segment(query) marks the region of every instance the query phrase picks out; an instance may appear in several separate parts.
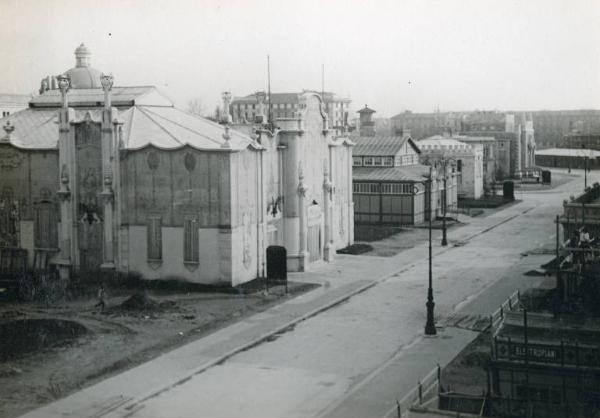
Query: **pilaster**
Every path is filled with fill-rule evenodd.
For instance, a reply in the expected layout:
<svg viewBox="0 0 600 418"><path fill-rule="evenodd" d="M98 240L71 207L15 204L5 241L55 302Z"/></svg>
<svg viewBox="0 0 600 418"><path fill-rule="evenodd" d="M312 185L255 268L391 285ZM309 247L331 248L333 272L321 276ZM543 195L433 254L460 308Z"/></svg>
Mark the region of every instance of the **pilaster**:
<svg viewBox="0 0 600 418"><path fill-rule="evenodd" d="M104 103L104 108L102 112L101 141L101 149L103 189L101 195L103 205L104 221L103 226L104 230L103 255L103 261L100 268L111 270L115 268L115 247L114 242L115 232L114 199L113 182L115 177L113 160L119 160L113 157L114 148L113 143L114 130L113 123L113 110L116 114L116 109L111 108L111 91L113 84L113 79L112 75L103 75L101 77L101 83L105 94Z"/></svg>
<svg viewBox="0 0 600 418"><path fill-rule="evenodd" d="M60 212L61 216L60 231L60 254L56 263L58 267L60 276L63 280L69 278L73 262L72 258L73 236L73 213L72 190L74 190L74 178L73 143L70 139L71 130L70 121L73 115L73 110L68 108L68 91L70 88L70 80L66 75L57 76L62 98L62 106L58 113L59 137L58 143L59 157L59 182L60 186L57 192L60 203Z"/></svg>
<svg viewBox="0 0 600 418"><path fill-rule="evenodd" d="M298 258L298 271L305 271L308 264L307 239L306 205L305 203L305 199L308 188L304 183L304 177L301 163L298 169L298 178L299 180L297 189L298 203L299 226L298 241L299 245Z"/></svg>
<svg viewBox="0 0 600 418"><path fill-rule="evenodd" d="M324 248L324 260L330 262L334 260L335 248L332 237L332 204L331 199L334 192L333 184L329 177L328 163L325 159L324 164L323 196L324 206L324 239L325 243Z"/></svg>

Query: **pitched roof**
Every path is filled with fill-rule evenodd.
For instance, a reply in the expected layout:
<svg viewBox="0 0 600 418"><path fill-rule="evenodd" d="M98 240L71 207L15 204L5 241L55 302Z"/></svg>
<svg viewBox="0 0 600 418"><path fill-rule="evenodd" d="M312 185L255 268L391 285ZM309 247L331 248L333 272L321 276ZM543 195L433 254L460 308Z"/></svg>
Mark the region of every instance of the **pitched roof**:
<svg viewBox="0 0 600 418"><path fill-rule="evenodd" d="M225 130L223 126L172 107L148 106L134 106L118 113L118 118L123 121L123 148L132 150L152 146L162 149L175 149L188 146L201 150L240 150L252 146L258 149L262 147L245 134L229 129L229 148L223 148ZM16 147L26 149L57 149L59 134L56 109L41 109L31 108L20 111L0 120L0 124L4 125L8 119L15 128L10 137L10 142ZM75 117L80 119L89 111L93 121L101 121L100 108L84 109L75 109Z"/></svg>
<svg viewBox="0 0 600 418"><path fill-rule="evenodd" d="M421 152L410 137L390 136L360 136L352 138L355 143L353 151L353 155L360 156L389 156L396 155L403 147L407 140L409 143L417 153Z"/></svg>
<svg viewBox="0 0 600 418"><path fill-rule="evenodd" d="M372 113L376 113L376 111L372 109L368 108L368 107L365 103L365 107L356 112L359 113L366 113L370 114Z"/></svg>
<svg viewBox="0 0 600 418"><path fill-rule="evenodd" d="M353 181L394 181L417 182L421 182L429 176L430 168L431 167L419 164L414 164L416 165L393 167L353 167Z"/></svg>
<svg viewBox="0 0 600 418"><path fill-rule="evenodd" d="M223 150L225 130L224 126L208 120L188 113L172 107L158 107L136 106L127 110L123 116L125 120L123 129L125 134L123 138L123 145L125 149L140 149L150 145L163 149L175 149L188 145L199 150ZM229 143L232 150L241 150L251 146L259 149L260 145L243 133L230 129L229 134L230 138Z"/></svg>
<svg viewBox="0 0 600 418"><path fill-rule="evenodd" d="M151 86L136 86L132 87L113 87L111 93L111 104L116 107L131 106L138 104L161 106L173 106L172 102L157 91L155 87ZM91 107L102 106L104 103L104 90L94 88L92 89L71 89L68 93L68 102L70 107ZM60 107L62 103L62 98L60 90L48 90L42 94L32 98L30 102L30 107Z"/></svg>

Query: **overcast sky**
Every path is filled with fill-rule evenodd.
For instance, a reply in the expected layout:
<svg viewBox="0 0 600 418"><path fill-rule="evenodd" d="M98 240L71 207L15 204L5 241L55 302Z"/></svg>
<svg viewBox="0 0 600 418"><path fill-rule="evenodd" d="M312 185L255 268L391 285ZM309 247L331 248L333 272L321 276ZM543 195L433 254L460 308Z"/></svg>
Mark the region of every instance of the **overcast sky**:
<svg viewBox="0 0 600 418"><path fill-rule="evenodd" d="M292 91L321 88L321 64L325 65L325 89L352 98L355 111L366 104L378 111L377 116L391 116L407 109L415 111L489 109L557 109L600 108L600 0L526 0L521 1L453 0L430 1L326 0L202 0L192 1L170 0L95 0L0 0L0 93L30 93L38 90L41 77L62 73L74 65L74 50L83 41L92 51L92 66L104 72L113 72L116 85L155 85L183 109L191 98L199 98L207 109L212 110L220 100L220 91L229 90L235 95L245 95L267 87L266 56L271 56L271 83L273 91Z"/></svg>

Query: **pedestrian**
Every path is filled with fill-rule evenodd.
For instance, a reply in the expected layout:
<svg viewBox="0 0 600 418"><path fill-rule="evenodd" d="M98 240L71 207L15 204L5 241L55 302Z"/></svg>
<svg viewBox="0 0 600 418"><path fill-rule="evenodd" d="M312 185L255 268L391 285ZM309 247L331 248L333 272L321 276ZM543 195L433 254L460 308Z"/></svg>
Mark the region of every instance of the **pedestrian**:
<svg viewBox="0 0 600 418"><path fill-rule="evenodd" d="M101 308L101 312L104 312L105 306L105 290L103 284L101 284L98 290L98 294L97 295L98 301L96 305L95 306L96 308L99 307Z"/></svg>
<svg viewBox="0 0 600 418"><path fill-rule="evenodd" d="M579 246L579 236L576 230L574 230L571 237L569 241L569 248L571 248L572 258L573 263L575 264L579 263L580 259L579 254L577 250Z"/></svg>
<svg viewBox="0 0 600 418"><path fill-rule="evenodd" d="M581 255L580 256L580 260L584 262L585 264L586 258L586 254L585 249L590 248L590 237L588 232L586 228L582 227L580 232L579 241L579 246L582 251Z"/></svg>

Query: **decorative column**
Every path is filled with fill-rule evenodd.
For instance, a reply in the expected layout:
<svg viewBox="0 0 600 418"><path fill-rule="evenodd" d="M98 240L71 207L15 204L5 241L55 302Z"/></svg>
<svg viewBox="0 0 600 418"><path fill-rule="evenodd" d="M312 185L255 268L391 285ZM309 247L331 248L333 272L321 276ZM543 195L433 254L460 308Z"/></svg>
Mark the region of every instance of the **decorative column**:
<svg viewBox="0 0 600 418"><path fill-rule="evenodd" d="M324 178L323 182L324 202L324 239L325 243L324 250L324 260L329 262L333 261L335 250L332 237L332 206L331 198L334 190L332 182L330 180L327 159L324 162Z"/></svg>
<svg viewBox="0 0 600 418"><path fill-rule="evenodd" d="M101 75L101 84L104 91L104 108L102 112L101 143L103 189L101 194L104 218L103 261L101 268L110 270L115 268L114 259L114 240L113 235L114 211L114 203L113 180L114 176L112 164L113 134L113 130L111 100L111 91L113 84L113 75Z"/></svg>
<svg viewBox="0 0 600 418"><path fill-rule="evenodd" d="M71 193L74 175L71 157L70 159L72 145L69 140L70 132L70 114L68 106L68 97L67 93L70 88L70 78L64 75L59 75L57 79L62 98L62 107L58 112L59 136L58 147L59 151L60 183L59 189L57 193L60 203L61 222L60 239L60 256L56 263L58 267L61 279L68 279L70 275L70 270L72 265L72 261L73 207L71 197Z"/></svg>
<svg viewBox="0 0 600 418"><path fill-rule="evenodd" d="M300 161L298 171L299 183L297 188L298 196L299 226L299 249L298 253L299 261L299 270L304 272L307 264L307 243L306 216L305 199L308 188L304 183L304 179L303 170Z"/></svg>

